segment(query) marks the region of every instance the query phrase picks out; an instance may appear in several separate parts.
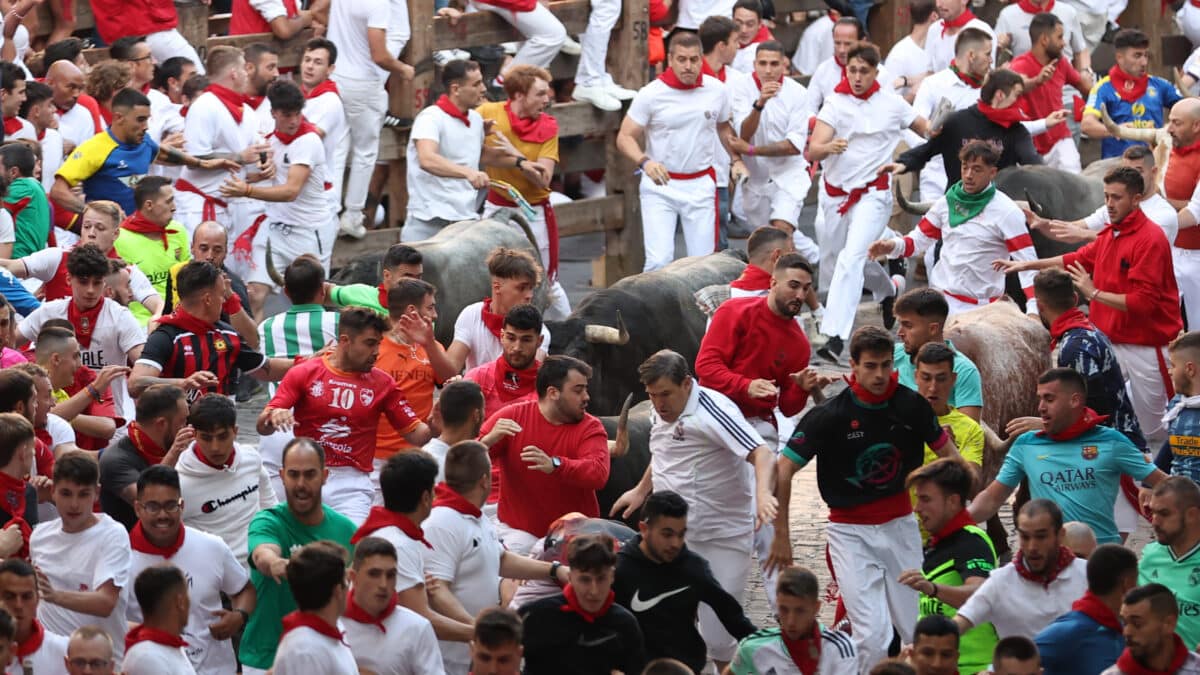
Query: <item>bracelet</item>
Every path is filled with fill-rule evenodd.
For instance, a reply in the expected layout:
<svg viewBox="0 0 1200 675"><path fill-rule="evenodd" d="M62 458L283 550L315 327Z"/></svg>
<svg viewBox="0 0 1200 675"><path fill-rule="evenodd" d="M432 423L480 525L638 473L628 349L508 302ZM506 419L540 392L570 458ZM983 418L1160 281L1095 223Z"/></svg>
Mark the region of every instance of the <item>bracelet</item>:
<svg viewBox="0 0 1200 675"><path fill-rule="evenodd" d="M936 583L931 582L931 591L928 595L932 598L937 599L938 595L938 591Z"/></svg>
<svg viewBox="0 0 1200 675"><path fill-rule="evenodd" d="M90 383L85 387L89 395L96 403L100 403L102 401L102 397L98 390Z"/></svg>
<svg viewBox="0 0 1200 675"><path fill-rule="evenodd" d="M903 80L903 85L901 86L905 88L909 87L909 80L906 74L902 76Z"/></svg>
<svg viewBox="0 0 1200 675"><path fill-rule="evenodd" d="M756 149L754 145L750 145L747 150L745 154L749 156L755 156L756 152Z"/></svg>
<svg viewBox="0 0 1200 675"><path fill-rule="evenodd" d="M253 189L251 185L247 184L246 191L244 197L247 198L252 198L252 189Z"/></svg>
<svg viewBox="0 0 1200 675"><path fill-rule="evenodd" d="M645 164L653 160L647 155L643 157L643 158L638 164L639 169L644 169Z"/></svg>
<svg viewBox="0 0 1200 675"><path fill-rule="evenodd" d="M760 104L757 100L753 105L752 103L752 108L760 112L764 110L765 104Z"/></svg>
<svg viewBox="0 0 1200 675"><path fill-rule="evenodd" d="M1099 294L1100 294L1101 290L1097 288L1094 291L1089 297L1089 302L1091 301L1095 301Z"/></svg>
<svg viewBox="0 0 1200 675"><path fill-rule="evenodd" d="M560 561L552 561L549 573L549 577L553 580L557 581L557 573L562 564Z"/></svg>

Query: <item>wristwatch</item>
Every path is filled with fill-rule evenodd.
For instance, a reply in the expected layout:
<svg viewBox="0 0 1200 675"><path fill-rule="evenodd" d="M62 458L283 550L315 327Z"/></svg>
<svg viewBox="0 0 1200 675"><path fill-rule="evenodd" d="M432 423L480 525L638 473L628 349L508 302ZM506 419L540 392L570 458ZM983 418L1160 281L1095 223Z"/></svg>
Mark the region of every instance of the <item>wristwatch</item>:
<svg viewBox="0 0 1200 675"><path fill-rule="evenodd" d="M552 467L552 471L558 469L562 464L562 459L556 456L551 458Z"/></svg>
<svg viewBox="0 0 1200 675"><path fill-rule="evenodd" d="M553 561L551 565L549 573L549 577L553 580L557 581L557 573L562 564L560 561Z"/></svg>

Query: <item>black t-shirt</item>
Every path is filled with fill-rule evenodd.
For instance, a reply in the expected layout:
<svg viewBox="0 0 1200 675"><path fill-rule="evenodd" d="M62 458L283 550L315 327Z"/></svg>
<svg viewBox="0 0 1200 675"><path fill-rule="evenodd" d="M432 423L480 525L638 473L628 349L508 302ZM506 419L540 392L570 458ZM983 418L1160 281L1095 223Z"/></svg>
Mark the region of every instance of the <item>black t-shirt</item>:
<svg viewBox="0 0 1200 675"><path fill-rule="evenodd" d="M169 324L159 325L149 336L138 361L149 361L160 368L162 378L185 378L201 370L212 372L219 379L219 385L215 388L188 391L189 404L206 393L214 392L226 395L233 395L238 372L251 372L264 366L267 361L266 357L246 345L236 330L230 324L219 320L206 334L200 335Z"/></svg>
<svg viewBox="0 0 1200 675"><path fill-rule="evenodd" d="M923 464L925 444L936 445L944 433L929 403L913 390L900 385L888 401L874 406L859 400L849 388L812 410L801 419L783 452L800 466L817 456L818 486L823 500L832 508L848 508L870 503L903 492L906 475Z"/></svg>
<svg viewBox="0 0 1200 675"><path fill-rule="evenodd" d="M997 563L995 551L986 533L978 527L972 525L959 530L939 541L936 547L926 549L922 570L926 578L933 583L951 586L961 586L967 578L976 577L987 578L996 567ZM938 599L921 595L921 617L932 613L954 616L955 610Z"/></svg>
<svg viewBox="0 0 1200 675"><path fill-rule="evenodd" d="M138 519L132 505L124 500L120 495L129 485L135 484L142 471L147 468L148 464L137 451L128 437L123 437L101 453L99 463L101 488L100 499L102 510L115 520L123 524L128 529L132 529Z"/></svg>
<svg viewBox="0 0 1200 675"><path fill-rule="evenodd" d="M523 642L524 646L525 675L608 675L615 670L628 674L641 673L645 663L643 639L637 619L624 607L614 604L593 622L589 622L573 611L563 611L566 604L565 595L559 594L526 604L519 610L524 626Z"/></svg>

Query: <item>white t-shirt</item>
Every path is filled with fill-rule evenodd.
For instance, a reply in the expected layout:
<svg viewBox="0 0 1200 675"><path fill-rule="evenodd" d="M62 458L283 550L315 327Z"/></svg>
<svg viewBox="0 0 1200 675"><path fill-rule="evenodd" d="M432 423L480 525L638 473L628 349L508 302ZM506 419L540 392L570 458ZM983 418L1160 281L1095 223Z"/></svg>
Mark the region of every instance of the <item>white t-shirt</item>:
<svg viewBox="0 0 1200 675"><path fill-rule="evenodd" d="M824 104L825 99L832 95L835 88L844 76L844 67L831 57L819 65L816 71L810 79L807 89L807 97L805 109L808 116L815 116ZM882 63L878 70L876 81L880 83L881 89L887 90L894 78L886 67Z"/></svg>
<svg viewBox="0 0 1200 675"><path fill-rule="evenodd" d="M386 633L373 624L363 624L344 617L339 620L339 628L345 633L345 640L353 653L358 666L378 675L442 675L446 673L433 629L429 621L415 612L398 604L383 622Z"/></svg>
<svg viewBox="0 0 1200 675"><path fill-rule="evenodd" d="M973 18L952 35L946 32L944 19L939 19L932 24L928 31L925 44L925 50L929 60L927 70L935 73L948 67L955 55L955 45L958 35L967 28L977 28L992 36L992 57L995 64L996 49L995 34L990 25L978 18Z"/></svg>
<svg viewBox="0 0 1200 675"><path fill-rule="evenodd" d="M470 350L465 362L465 370L469 371L483 364L489 363L501 357L503 352L499 339L484 325L482 318L482 301L467 306L460 313L455 322L453 341L465 344ZM549 353L551 336L548 329L544 324L541 332L543 339L541 350Z"/></svg>
<svg viewBox="0 0 1200 675"><path fill-rule="evenodd" d="M29 51L30 45L30 37L28 29L24 24L19 24L15 32L13 38L14 46L16 53L15 64L20 66L25 73L27 80L33 80L32 75L23 61L24 55ZM4 44L5 40L0 33L0 47ZM2 30L3 24L2 16L0 19L0 30Z"/></svg>
<svg viewBox="0 0 1200 675"><path fill-rule="evenodd" d="M257 130L258 134L265 138L273 133L275 126L274 119L272 115L272 108L269 99L264 95L257 108L253 108L255 116L257 120Z"/></svg>
<svg viewBox="0 0 1200 675"><path fill-rule="evenodd" d="M925 52L923 47L917 44L910 35L897 42L889 51L884 64L893 78L907 77L911 79L928 72L928 56ZM906 86L897 90L898 95L905 96L910 93L911 87Z"/></svg>
<svg viewBox="0 0 1200 675"><path fill-rule="evenodd" d="M1178 212L1159 193L1155 193L1140 202L1140 208L1149 219L1161 227L1169 242L1173 245L1179 229L1178 220ZM1110 221L1106 207L1102 205L1094 212L1085 218L1084 222L1088 229L1096 231L1101 230L1109 225Z"/></svg>
<svg viewBox="0 0 1200 675"><path fill-rule="evenodd" d="M250 5L268 24L275 19L288 16L287 9L281 0L249 0Z"/></svg>
<svg viewBox="0 0 1200 675"><path fill-rule="evenodd" d="M731 120L730 102L724 83L710 76L702 75L701 87L691 89L675 89L657 79L644 86L632 100L627 116L645 129L646 154L653 159L664 164L670 172L685 174L699 172L714 166L714 149L720 144L716 129L717 124Z"/></svg>
<svg viewBox="0 0 1200 675"><path fill-rule="evenodd" d="M65 533L62 528L62 519L37 524L30 538L31 563L44 572L53 588L74 591L94 591L110 581L121 591L133 584L130 574L131 552L128 535L124 527L106 514L98 513L96 524L78 533ZM69 610L44 600L38 604L37 616L47 630L62 635L69 635L76 629L85 625L98 625L112 638L114 656L119 663L124 653L124 640L127 630L125 593L120 591L113 611L108 617L99 617Z"/></svg>
<svg viewBox="0 0 1200 675"><path fill-rule="evenodd" d="M0 243L15 243L15 224L11 215L6 209L0 209Z"/></svg>
<svg viewBox="0 0 1200 675"><path fill-rule="evenodd" d="M358 675L359 671L354 655L345 643L322 634L306 626L302 626L287 632L278 645L272 670L275 675L313 675L317 673L324 675Z"/></svg>
<svg viewBox="0 0 1200 675"><path fill-rule="evenodd" d="M249 581L248 571L235 557L223 540L215 536L184 525L185 529L183 545L170 559L158 555L135 551L131 555L130 579L135 579L140 572L148 567L169 563L179 568L187 579L190 604L188 623L183 632L183 638L189 644L183 651L199 675L231 673L236 671L237 663L230 640L219 641L213 638L207 626L215 621L214 612L222 608L221 595L233 596L242 590ZM143 619L141 607L132 595L133 589L131 584L127 589L126 618L133 623L141 623Z"/></svg>
<svg viewBox="0 0 1200 675"><path fill-rule="evenodd" d="M248 527L255 514L279 503L259 454L253 446L236 444L232 463L228 468L216 469L202 461L193 448L181 454L176 466L180 481L181 492L184 502L183 521L188 526L219 537L232 550L235 557L242 566L247 566Z"/></svg>
<svg viewBox="0 0 1200 675"><path fill-rule="evenodd" d="M398 57L411 37L411 31L408 13L407 0L389 0L389 22L387 30L387 44L389 53Z"/></svg>
<svg viewBox="0 0 1200 675"><path fill-rule="evenodd" d="M122 666L122 675L196 675L197 672L188 658L183 647L176 648L149 641L141 641L131 647ZM236 669L223 672L236 672Z"/></svg>
<svg viewBox="0 0 1200 675"><path fill-rule="evenodd" d="M995 34L1009 33L1012 37L1010 49L1014 57L1028 52L1031 48L1031 41L1029 30L1034 14L1027 13L1018 4L1014 3L1002 8L996 21ZM1062 20L1065 46L1062 55L1070 62L1075 54L1087 48L1075 8L1065 2L1055 2L1050 12Z"/></svg>
<svg viewBox="0 0 1200 675"><path fill-rule="evenodd" d="M80 343L80 352L83 365L97 371L108 365L128 365L128 351L146 344L146 333L127 308L105 297L97 319L90 344L86 348ZM66 319L71 298L61 298L44 304L19 323L20 332L27 340L34 341L43 324L51 318ZM134 405L126 387L126 377L122 375L114 379L110 386L115 409L119 415L129 420L135 419Z"/></svg>
<svg viewBox="0 0 1200 675"><path fill-rule="evenodd" d="M805 87L786 76L778 93L767 101L759 115L759 124L750 144L760 146L787 139L797 150L804 151L808 133L808 118L804 114L806 95ZM748 156L744 158L753 182L761 186L772 180L777 188L787 191L795 199L802 202L806 197L811 181L808 175L808 164L800 154L782 157ZM760 96L760 90L752 77L747 77L729 86L733 101L733 126L738 133Z"/></svg>
<svg viewBox="0 0 1200 675"><path fill-rule="evenodd" d="M51 247L33 253L21 259L25 265L28 278L36 279L45 283L54 279L61 269L65 271L66 259L69 251L60 247ZM133 298L139 302L144 302L152 296L158 295L158 292L145 274L135 265L127 265L130 276L130 284Z"/></svg>
<svg viewBox="0 0 1200 675"><path fill-rule="evenodd" d="M450 446L439 438L434 437L421 448L433 457L436 461L438 465L438 472L435 483L444 481L444 468L446 456Z"/></svg>
<svg viewBox="0 0 1200 675"><path fill-rule="evenodd" d="M329 208L329 199L325 185L327 180L326 152L320 136L313 131L293 139L290 144L284 144L275 133L271 135L269 141L273 152L276 169L273 185L287 184L290 168L295 165L309 166L310 171L308 177L294 200L286 202L264 202L269 221L316 229L324 225L319 216Z"/></svg>
<svg viewBox="0 0 1200 675"><path fill-rule="evenodd" d="M956 111L966 109L980 100L980 89L971 87L947 67L926 77L921 83L914 98L912 106L917 114L930 120L942 98L948 100Z"/></svg>
<svg viewBox="0 0 1200 675"><path fill-rule="evenodd" d="M438 144L437 153L454 164L478 170L484 138L483 119L475 110L468 111L469 126L452 117L434 104L422 110L414 120L407 148L407 182L409 193L407 209L409 215L422 220L442 218L452 221L476 219L477 215L478 190L465 179L440 177L421 169L415 141L430 140Z"/></svg>
<svg viewBox="0 0 1200 675"><path fill-rule="evenodd" d="M327 37L338 46L338 59L335 80L356 80L382 83L389 73L375 64L371 57L367 34L369 28L388 30L390 26L390 4L388 0L355 0L351 2L339 2L331 6Z"/></svg>
<svg viewBox="0 0 1200 675"><path fill-rule="evenodd" d="M434 548L425 555L425 571L433 577L447 582L451 591L469 615L476 616L483 608L499 605L500 565L504 550L494 526L486 515L474 517L445 506L437 506L422 525L426 536ZM440 641L439 645L443 659L451 671L465 672L470 664L469 646L462 642Z"/></svg>
<svg viewBox="0 0 1200 675"><path fill-rule="evenodd" d="M5 142L20 140L38 141L36 130L32 123L25 119L20 117L15 118L20 124L22 128L12 133L6 133L4 137Z"/></svg>
<svg viewBox="0 0 1200 675"><path fill-rule="evenodd" d="M717 187L728 187L731 166L731 158L721 142L719 134L714 135L713 166L716 174L715 179ZM724 70L725 76L726 95L730 96L730 88L736 83L748 81L752 81L751 76L727 66Z"/></svg>
<svg viewBox="0 0 1200 675"><path fill-rule="evenodd" d="M185 122L186 152L193 156L205 156L221 152L239 153L254 144L258 128L258 120L253 109L248 104L242 103L242 121L237 123L221 101L212 92L204 92L191 103ZM219 187L230 175L227 169L203 169L184 167L179 177L188 181L209 196L220 198Z"/></svg>
<svg viewBox="0 0 1200 675"><path fill-rule="evenodd" d="M682 0L679 4L677 27L693 30L697 30L704 19L710 16L718 16L731 17L735 0Z"/></svg>
<svg viewBox="0 0 1200 675"><path fill-rule="evenodd" d="M901 131L911 125L917 117L915 110L904 99L892 92L881 89L866 100L847 94L834 94L826 98L816 118L834 128L834 138L844 138L849 142L845 153L827 156L823 162L824 179L827 183L847 191L867 185L875 180L878 168L892 159L895 148L902 138Z"/></svg>
<svg viewBox="0 0 1200 675"><path fill-rule="evenodd" d="M41 184L48 195L54 183L55 175L64 162L64 144L62 135L57 129L47 128L39 141L42 148L42 173Z"/></svg>
<svg viewBox="0 0 1200 675"><path fill-rule="evenodd" d="M24 675L23 663L29 665L32 673L61 673L63 669L69 638L46 630L43 634L43 641L37 650L26 656L23 661L17 661L14 653L14 659L4 671L5 675Z"/></svg>
<svg viewBox="0 0 1200 675"><path fill-rule="evenodd" d="M389 541L396 548L397 556L397 573L396 589L398 593L419 585L424 585L425 558L429 552L429 548L422 542L411 538L396 526L388 526L374 531L370 536L378 537Z"/></svg>
<svg viewBox="0 0 1200 675"><path fill-rule="evenodd" d="M96 128L103 125L97 122L91 111L83 105L77 104L65 112L55 112L59 122L59 130L65 140L77 146L104 130Z"/></svg>
<svg viewBox="0 0 1200 675"><path fill-rule="evenodd" d="M793 65L801 74L812 75L822 62L833 57L834 53L833 36L834 21L826 14L819 17L806 27L800 38L796 51L793 56Z"/></svg>
<svg viewBox="0 0 1200 675"><path fill-rule="evenodd" d="M344 168L344 164L339 166L335 162L338 155L338 149L350 132L346 122L342 98L337 94L330 92L307 99L304 110L304 116L324 133L323 143L326 155L327 179L331 184L331 188L325 193L336 208L340 206Z"/></svg>
<svg viewBox="0 0 1200 675"><path fill-rule="evenodd" d="M172 134L185 132L185 120L181 113L182 104L173 103L169 97L161 91L151 88L147 94L151 101L151 114L147 131L147 137L159 144L168 136ZM152 175L159 175L175 179L179 177L182 171L182 166L167 165L156 163L152 163L148 173Z"/></svg>
<svg viewBox="0 0 1200 675"><path fill-rule="evenodd" d="M65 444L74 444L77 439L74 428L65 420L61 417L52 413L48 413L46 428L51 438L51 451Z"/></svg>
<svg viewBox="0 0 1200 675"><path fill-rule="evenodd" d="M1049 586L1026 580L1019 575L1012 563L995 570L958 611L958 615L970 620L973 624L992 623L1001 639L1011 636L1022 636L1032 639L1044 628L1061 615L1071 610L1072 603L1081 597L1087 589L1086 561L1076 557L1067 569L1063 570Z"/></svg>
<svg viewBox="0 0 1200 675"><path fill-rule="evenodd" d="M753 490L746 467L748 454L765 443L757 431L745 420L736 404L717 391L693 383L691 393L680 417L668 424L655 413L651 414L650 446L652 479L656 490L671 490L682 496L689 506L689 538L698 541L742 537L748 546L754 523L752 504Z"/></svg>

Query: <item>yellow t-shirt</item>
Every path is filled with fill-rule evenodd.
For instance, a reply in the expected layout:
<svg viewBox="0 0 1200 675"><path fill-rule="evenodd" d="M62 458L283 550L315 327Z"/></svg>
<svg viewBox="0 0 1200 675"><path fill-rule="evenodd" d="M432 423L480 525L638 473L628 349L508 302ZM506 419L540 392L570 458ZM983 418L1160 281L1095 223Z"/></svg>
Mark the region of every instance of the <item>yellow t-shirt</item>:
<svg viewBox="0 0 1200 675"><path fill-rule="evenodd" d="M514 147L528 159L535 161L542 158L548 158L559 162L559 140L557 136L540 143L527 142L519 138L513 131L503 102L487 102L475 109L486 120L492 120L496 123L492 129L507 137ZM550 190L538 187L528 180L521 170L513 168L484 167L490 178L507 182L515 188L532 204L544 201L549 197Z"/></svg>
<svg viewBox="0 0 1200 675"><path fill-rule="evenodd" d="M967 462L982 466L984 443L984 436L981 426L976 421L951 406L948 414L938 417L939 425L951 427L953 438L960 454ZM923 464L928 464L938 459L937 455L926 445Z"/></svg>

